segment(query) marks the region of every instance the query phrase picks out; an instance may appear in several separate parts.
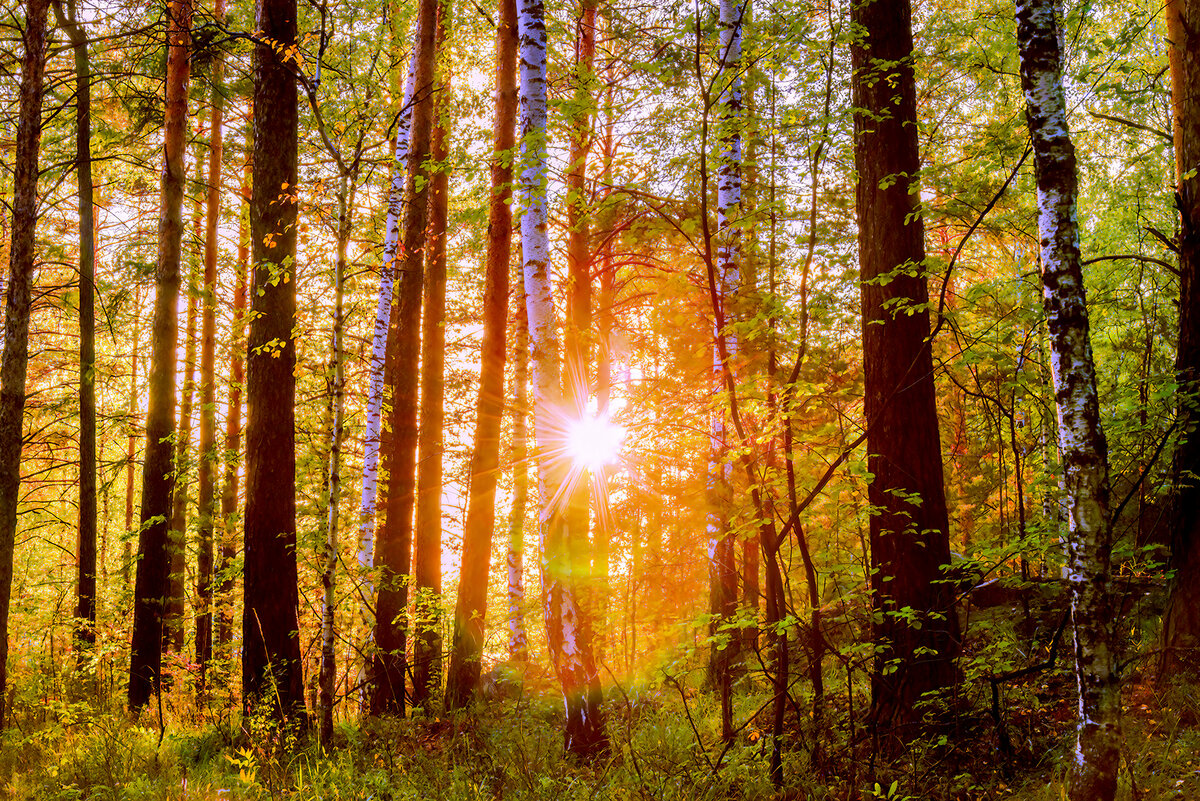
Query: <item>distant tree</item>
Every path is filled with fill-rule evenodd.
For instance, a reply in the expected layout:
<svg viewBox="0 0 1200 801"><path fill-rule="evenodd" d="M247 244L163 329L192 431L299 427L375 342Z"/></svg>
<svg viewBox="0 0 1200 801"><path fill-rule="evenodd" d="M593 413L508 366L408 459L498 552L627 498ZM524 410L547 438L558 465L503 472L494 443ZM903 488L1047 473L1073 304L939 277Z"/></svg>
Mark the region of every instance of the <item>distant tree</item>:
<svg viewBox="0 0 1200 801"><path fill-rule="evenodd" d="M162 212L159 225L154 316L151 335L151 355L138 554L134 594L134 613L128 698L130 708L136 711L144 707L161 683L161 655L169 566L168 539L175 468L173 455L175 427L175 372L178 331L177 317L183 225L182 204L186 180L184 163L187 117L187 96L190 74L191 0L170 0L168 4L166 102L164 125L164 165L162 179Z"/></svg>
<svg viewBox="0 0 1200 801"><path fill-rule="evenodd" d="M4 727L10 712L5 706L8 687L9 618L20 477L33 274L36 262L34 242L38 206L37 187L49 0L28 0L23 39L22 74L19 93L19 115L15 146L15 169L12 203L12 231L5 299L3 356L0 360L0 628L0 730Z"/></svg>

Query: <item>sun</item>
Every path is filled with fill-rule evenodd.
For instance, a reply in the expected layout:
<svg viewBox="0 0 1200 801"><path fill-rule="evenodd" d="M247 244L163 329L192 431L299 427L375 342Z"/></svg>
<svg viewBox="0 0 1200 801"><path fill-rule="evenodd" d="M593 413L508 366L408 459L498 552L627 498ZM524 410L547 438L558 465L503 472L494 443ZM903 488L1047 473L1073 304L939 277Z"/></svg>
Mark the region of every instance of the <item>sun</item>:
<svg viewBox="0 0 1200 801"><path fill-rule="evenodd" d="M621 426L611 421L607 415L586 415L571 422L568 426L566 442L567 455L576 466L596 472L608 465L616 463L619 459L626 436L626 430Z"/></svg>

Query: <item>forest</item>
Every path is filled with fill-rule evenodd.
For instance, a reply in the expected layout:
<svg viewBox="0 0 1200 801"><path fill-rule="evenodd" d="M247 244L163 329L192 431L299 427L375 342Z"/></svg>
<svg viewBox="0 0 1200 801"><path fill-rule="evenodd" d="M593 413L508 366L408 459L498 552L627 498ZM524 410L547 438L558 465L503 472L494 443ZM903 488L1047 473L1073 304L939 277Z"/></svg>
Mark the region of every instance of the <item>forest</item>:
<svg viewBox="0 0 1200 801"><path fill-rule="evenodd" d="M1200 797L1200 0L152 0L0 0L0 794L15 799L978 799L1101 801Z"/></svg>

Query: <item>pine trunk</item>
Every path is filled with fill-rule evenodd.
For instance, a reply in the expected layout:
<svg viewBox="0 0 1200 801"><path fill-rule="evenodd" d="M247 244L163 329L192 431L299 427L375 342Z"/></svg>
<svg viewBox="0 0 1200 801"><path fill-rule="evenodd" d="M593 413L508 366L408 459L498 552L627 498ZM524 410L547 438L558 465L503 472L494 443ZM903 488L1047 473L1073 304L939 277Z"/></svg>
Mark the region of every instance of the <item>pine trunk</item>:
<svg viewBox="0 0 1200 801"><path fill-rule="evenodd" d="M10 710L6 709L9 643L8 630L20 479L21 452L28 358L28 341L33 275L36 257L34 239L37 216L37 178L42 116L41 111L46 57L48 0L29 0L26 6L26 24L22 35L24 48L19 96L19 116L16 136L12 227L8 278L5 289L4 342L0 370L0 731L5 726Z"/></svg>
<svg viewBox="0 0 1200 801"><path fill-rule="evenodd" d="M262 704L279 719L303 718L305 710L298 626L294 432L296 345L293 336L296 312L297 89L291 66L278 55L296 44L296 0L259 0L256 27L275 47L261 42L253 49L254 145L250 213L252 286L247 359L246 481L242 687L244 711L249 715Z"/></svg>
<svg viewBox="0 0 1200 801"><path fill-rule="evenodd" d="M178 340L178 304L183 226L182 205L185 188L184 150L186 141L188 83L190 78L191 0L172 0L168 3L166 105L164 125L164 166L162 180L162 208L159 226L155 301L150 364L138 555L134 594L134 614L128 699L131 710L141 710L160 686L165 603L169 588L169 562L168 541L175 468L174 460L176 355Z"/></svg>
<svg viewBox="0 0 1200 801"><path fill-rule="evenodd" d="M1075 635L1075 667L1079 698L1078 740L1070 777L1069 798L1075 801L1110 801L1116 793L1121 741L1120 686L1110 627L1115 613L1110 588L1111 529L1109 523L1109 482L1106 441L1101 423L1080 254L1076 206L1078 192L1076 158L1070 135L1063 87L1056 10L1053 0L1019 0L1015 8L1022 88L1025 94L1037 185L1043 293L1068 515L1067 570Z"/></svg>
<svg viewBox="0 0 1200 801"><path fill-rule="evenodd" d="M943 580L942 566L950 563L948 532L931 351L923 230L917 187L919 167L910 0L878 0L852 4L852 20L864 34L852 48L857 189L866 419L868 427L868 471L874 476L867 493L872 509L869 532L876 655L872 679L872 725L880 738L911 739L925 714L921 697L953 687L959 638L953 586Z"/></svg>
<svg viewBox="0 0 1200 801"><path fill-rule="evenodd" d="M465 708L478 688L486 622L488 579L491 557L502 416L504 408L504 383L512 222L511 199L512 165L516 115L516 0L500 0L495 47L496 82L493 127L493 147L485 283L483 340L467 513L465 521L458 597L455 612L453 642L446 689L447 708Z"/></svg>

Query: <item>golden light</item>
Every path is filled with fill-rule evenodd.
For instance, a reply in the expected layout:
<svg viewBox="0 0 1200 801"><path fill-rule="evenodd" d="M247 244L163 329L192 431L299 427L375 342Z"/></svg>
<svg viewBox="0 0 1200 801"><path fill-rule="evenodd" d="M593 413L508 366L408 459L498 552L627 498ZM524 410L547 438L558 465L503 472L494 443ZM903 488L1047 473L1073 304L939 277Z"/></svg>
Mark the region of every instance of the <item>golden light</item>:
<svg viewBox="0 0 1200 801"><path fill-rule="evenodd" d="M607 415L586 415L571 422L568 426L566 448L568 456L574 464L581 468L585 468L595 473L608 465L616 463L619 459L626 435L625 428L611 421Z"/></svg>

